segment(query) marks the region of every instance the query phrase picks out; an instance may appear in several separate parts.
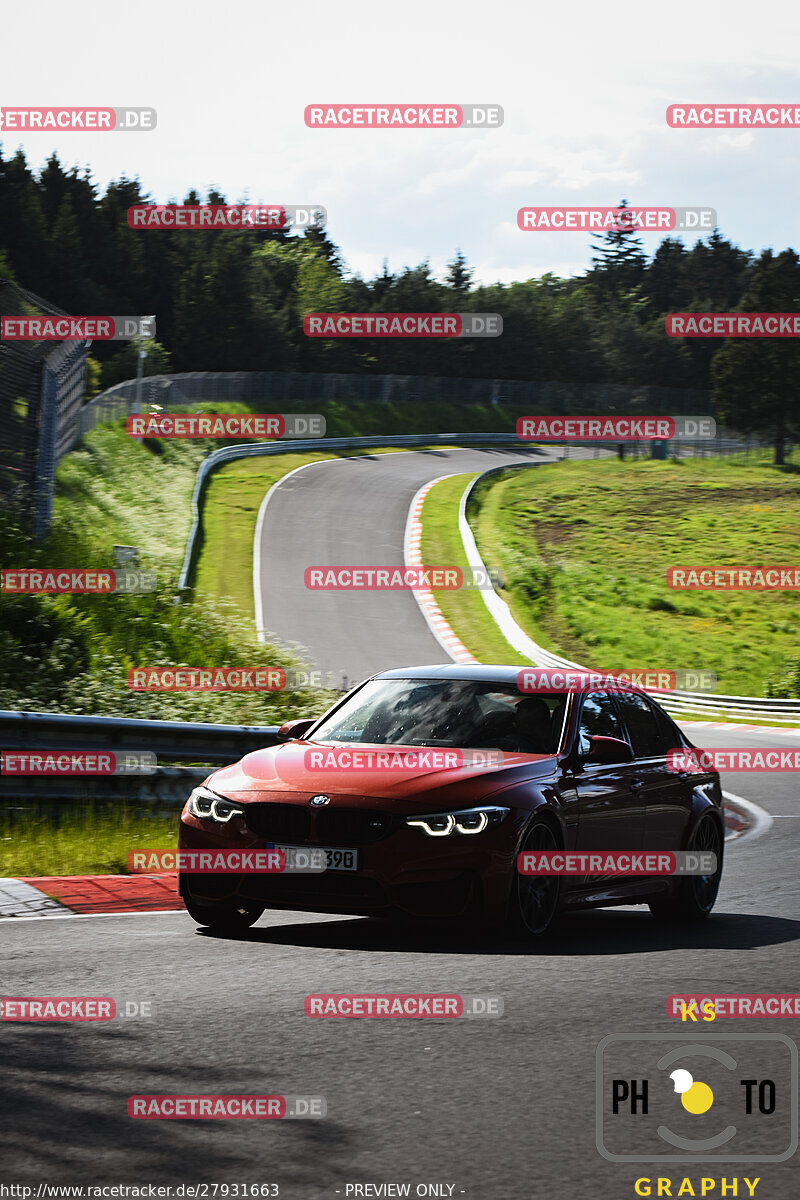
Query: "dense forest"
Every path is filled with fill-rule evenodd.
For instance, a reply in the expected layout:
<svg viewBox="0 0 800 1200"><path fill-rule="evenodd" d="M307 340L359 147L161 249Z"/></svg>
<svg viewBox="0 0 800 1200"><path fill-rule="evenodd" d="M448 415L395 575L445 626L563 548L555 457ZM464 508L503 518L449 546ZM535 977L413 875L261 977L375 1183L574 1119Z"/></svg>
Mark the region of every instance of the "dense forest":
<svg viewBox="0 0 800 1200"><path fill-rule="evenodd" d="M427 262L392 275L386 268L371 281L347 273L341 252L324 229L310 228L295 235L280 230L206 231L134 230L127 225L127 208L152 201L138 180L120 179L102 193L88 173L66 168L53 155L37 176L21 151L5 160L0 147L0 273L73 314L156 314L158 343L150 347L146 372L276 370L413 374L711 389L718 417L742 431L773 438L781 462L784 439L797 436L795 388L798 360L797 339L668 338L663 323L668 312L794 311L800 297L800 260L792 249L756 255L729 242L718 230L689 248L678 238L665 238L649 258L635 232L609 231L588 249L590 263L583 276L565 279L548 274L519 283L474 286L470 265L457 250L443 280L435 279ZM504 320L503 337L452 341L409 339L313 339L303 335L302 315L315 311L386 312L499 312ZM107 386L135 374L135 346L95 343L92 353L101 363L96 386ZM202 198L192 190L182 202L222 204L230 201L215 191Z"/></svg>

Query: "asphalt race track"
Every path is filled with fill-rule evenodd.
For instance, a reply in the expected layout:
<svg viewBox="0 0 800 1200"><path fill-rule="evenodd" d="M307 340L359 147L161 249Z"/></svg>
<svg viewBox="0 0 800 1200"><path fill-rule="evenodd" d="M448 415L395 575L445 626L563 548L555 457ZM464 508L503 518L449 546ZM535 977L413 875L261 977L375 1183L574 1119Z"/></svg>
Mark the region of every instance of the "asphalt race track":
<svg viewBox="0 0 800 1200"><path fill-rule="evenodd" d="M291 473L275 488L266 507L260 533L263 624L268 639L305 645L316 668L348 677L349 686L378 671L398 667L452 661L428 629L411 591L311 591L304 586L304 572L307 566L342 565L402 566L405 525L414 495L425 483L444 475L486 470L503 464L551 463L562 457L562 451L525 450L460 449L374 455L323 461ZM594 451L572 449L572 457L591 456Z"/></svg>
<svg viewBox="0 0 800 1200"><path fill-rule="evenodd" d="M238 940L223 940L198 930L187 914L175 913L2 921L3 995L110 995L120 1002L152 998L156 1014L149 1020L95 1024L3 1024L0 1125L6 1176L21 1182L278 1182L283 1197L344 1197L346 1183L408 1182L454 1184L453 1196L503 1198L588 1195L605 1199L634 1195L633 1180L651 1176L720 1176L720 1167L609 1163L594 1148L594 1067L596 1046L608 1032L674 1032L679 1045L682 1023L666 1018L666 997L675 992L713 989L744 993L797 991L800 896L797 867L800 809L791 776L727 776L725 785L763 805L776 819L766 834L730 844L720 899L711 918L694 929L666 932L643 910L603 910L564 919L551 943L530 953L510 944L434 930L400 934L368 920L271 912ZM326 1119L273 1122L131 1121L125 1105L130 1094L200 1092L322 1095L328 1104ZM303 998L310 992L417 992L502 996L505 1015L495 1019L310 1019L304 1015ZM758 1194L783 1200L797 1195L797 1165L792 1161L747 1168L733 1163L722 1174L762 1178ZM765 731L755 735L709 729L697 744L795 745L796 735ZM796 1019L721 1020L725 1031L781 1032L796 1037Z"/></svg>
<svg viewBox="0 0 800 1200"><path fill-rule="evenodd" d="M710 919L693 928L665 928L639 909L604 910L563 919L551 941L530 951L492 937L434 929L403 933L369 920L273 912L232 941L199 930L185 913L2 921L3 995L112 995L117 1002L154 1000L153 1018L97 1024L3 1024L0 1127L6 1176L21 1182L98 1183L279 1183L281 1197L345 1197L353 1184L439 1185L434 1195L523 1199L554 1196L633 1197L635 1179L691 1178L699 1196L701 1176L719 1177L761 1179L756 1196L784 1200L797 1196L797 1160L762 1164L622 1164L605 1161L595 1146L595 1054L599 1042L610 1033L672 1033L678 1046L686 1027L666 1015L666 997L675 992L798 992L800 806L793 775L723 775L723 787L762 806L774 820L729 843L720 899ZM447 660L407 593L384 594L378 616L370 595L302 593L302 567L314 562L401 563L405 517L414 492L429 478L519 460L523 452L455 451L336 461L300 471L273 494L262 534L267 628L307 645L320 666L347 672L352 680L387 666ZM132 1121L125 1110L128 1096L144 1093L288 1094L326 1097L325 1119L280 1121ZM440 992L502 997L505 1013L497 1019L313 1020L304 1015L303 998L310 993ZM690 726L696 745L796 746L797 732ZM721 1020L696 1030L796 1034L797 1019Z"/></svg>

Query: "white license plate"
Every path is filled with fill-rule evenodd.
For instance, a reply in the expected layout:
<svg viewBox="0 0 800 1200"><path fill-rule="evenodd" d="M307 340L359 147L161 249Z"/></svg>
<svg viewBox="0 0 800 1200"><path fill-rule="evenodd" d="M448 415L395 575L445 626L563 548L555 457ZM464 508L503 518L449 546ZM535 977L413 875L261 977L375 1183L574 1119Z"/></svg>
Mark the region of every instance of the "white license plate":
<svg viewBox="0 0 800 1200"><path fill-rule="evenodd" d="M324 870L339 871L358 871L358 850L354 848L333 848L313 846L291 846L271 843L267 848L281 850L286 856L286 870L315 872Z"/></svg>

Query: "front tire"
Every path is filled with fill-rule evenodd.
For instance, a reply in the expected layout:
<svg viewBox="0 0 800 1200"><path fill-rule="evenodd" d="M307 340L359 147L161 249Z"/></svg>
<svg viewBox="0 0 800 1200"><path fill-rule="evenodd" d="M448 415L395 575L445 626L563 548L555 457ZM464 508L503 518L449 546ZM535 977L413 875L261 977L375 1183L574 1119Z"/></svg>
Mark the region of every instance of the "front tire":
<svg viewBox="0 0 800 1200"><path fill-rule="evenodd" d="M184 897L184 904L188 913L197 924L221 933L234 933L250 927L258 920L265 910L264 906L250 904L228 905L200 905Z"/></svg>
<svg viewBox="0 0 800 1200"><path fill-rule="evenodd" d="M663 920L691 921L704 919L710 914L717 897L722 872L724 845L718 822L712 816L704 816L697 825L688 850L695 852L712 852L716 854L717 870L709 875L692 875L684 877L672 895L650 901L649 905L652 915Z"/></svg>
<svg viewBox="0 0 800 1200"><path fill-rule="evenodd" d="M515 876L511 892L508 921L509 930L514 937L529 942L538 941L550 931L558 911L561 897L562 878L557 875L524 875L518 872L515 860L514 867ZM550 823L540 818L535 818L526 832L519 852L552 852L560 849L559 840Z"/></svg>

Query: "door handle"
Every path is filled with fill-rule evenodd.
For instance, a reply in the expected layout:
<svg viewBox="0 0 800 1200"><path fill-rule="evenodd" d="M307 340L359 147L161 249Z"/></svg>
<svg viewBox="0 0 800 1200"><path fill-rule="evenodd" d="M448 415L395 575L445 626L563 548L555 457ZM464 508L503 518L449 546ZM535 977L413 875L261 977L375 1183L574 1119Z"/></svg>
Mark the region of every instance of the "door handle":
<svg viewBox="0 0 800 1200"><path fill-rule="evenodd" d="M630 790L636 792L640 791L644 786L644 782L641 780L633 780L630 784Z"/></svg>

